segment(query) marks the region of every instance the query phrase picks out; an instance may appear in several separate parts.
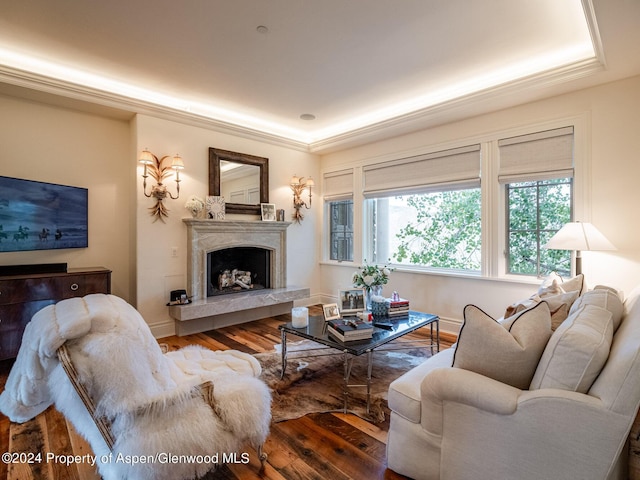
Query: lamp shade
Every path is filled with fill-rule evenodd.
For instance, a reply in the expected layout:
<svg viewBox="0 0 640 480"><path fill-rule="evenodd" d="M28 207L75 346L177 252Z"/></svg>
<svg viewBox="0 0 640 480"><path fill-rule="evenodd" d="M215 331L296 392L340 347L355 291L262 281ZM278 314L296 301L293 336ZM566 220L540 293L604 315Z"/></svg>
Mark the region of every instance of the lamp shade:
<svg viewBox="0 0 640 480"><path fill-rule="evenodd" d="M305 183L305 184L307 187L311 187L315 186L315 183L313 179L309 177Z"/></svg>
<svg viewBox="0 0 640 480"><path fill-rule="evenodd" d="M147 149L146 149L141 152L139 159L139 162L143 164L149 165L154 163L156 161L155 160L152 153Z"/></svg>
<svg viewBox="0 0 640 480"><path fill-rule="evenodd" d="M184 163L181 157L177 154L173 157L172 162L172 168L175 170L181 170L185 168Z"/></svg>
<svg viewBox="0 0 640 480"><path fill-rule="evenodd" d="M571 222L564 225L544 246L544 248L562 250L592 251L599 250L616 250L612 243L592 224L587 222Z"/></svg>

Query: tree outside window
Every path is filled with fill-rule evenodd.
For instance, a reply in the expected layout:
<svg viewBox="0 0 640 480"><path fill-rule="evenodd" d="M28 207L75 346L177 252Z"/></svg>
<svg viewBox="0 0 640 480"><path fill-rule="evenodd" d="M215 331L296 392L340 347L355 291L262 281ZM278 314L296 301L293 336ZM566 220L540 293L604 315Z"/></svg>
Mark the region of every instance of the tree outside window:
<svg viewBox="0 0 640 480"><path fill-rule="evenodd" d="M376 261L386 261L390 258L392 263L437 268L478 271L481 267L481 227L480 188L431 192L423 194L399 196L374 200L376 223L374 245Z"/></svg>
<svg viewBox="0 0 640 480"><path fill-rule="evenodd" d="M513 274L544 276L554 271L563 276L569 276L571 272L571 252L567 250L549 250L542 247L564 224L570 222L572 217L572 178L506 184L506 190L508 210L507 227L507 272Z"/></svg>

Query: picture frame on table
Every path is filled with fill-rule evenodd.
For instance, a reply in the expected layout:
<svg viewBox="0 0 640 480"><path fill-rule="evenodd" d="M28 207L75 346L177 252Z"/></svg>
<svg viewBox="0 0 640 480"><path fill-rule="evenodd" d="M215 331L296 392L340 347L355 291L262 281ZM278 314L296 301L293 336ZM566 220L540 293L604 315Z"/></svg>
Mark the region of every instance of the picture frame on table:
<svg viewBox="0 0 640 480"><path fill-rule="evenodd" d="M340 310L337 303L333 303L331 304L323 304L322 308L325 321L335 320L341 318Z"/></svg>
<svg viewBox="0 0 640 480"><path fill-rule="evenodd" d="M350 288L348 289L341 289L338 293L338 297L340 309L343 314L355 314L364 311L365 307L365 288Z"/></svg>
<svg viewBox="0 0 640 480"><path fill-rule="evenodd" d="M262 221L276 221L276 211L275 204L269 203L260 203L261 213L261 217Z"/></svg>

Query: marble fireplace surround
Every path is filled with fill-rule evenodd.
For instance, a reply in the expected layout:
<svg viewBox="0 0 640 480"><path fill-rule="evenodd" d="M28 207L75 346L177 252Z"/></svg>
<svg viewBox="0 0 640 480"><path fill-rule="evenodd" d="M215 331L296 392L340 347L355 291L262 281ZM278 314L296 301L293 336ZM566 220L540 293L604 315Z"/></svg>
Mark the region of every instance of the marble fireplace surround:
<svg viewBox="0 0 640 480"><path fill-rule="evenodd" d="M309 297L309 288L288 287L286 277L286 231L291 222L274 222L231 220L182 219L187 227L187 291L192 297L192 304L169 307L169 313L176 322L176 334L185 335L289 312L295 300ZM257 247L269 250L271 257L271 268L270 289L251 291L207 297L207 255L211 252L233 247Z"/></svg>

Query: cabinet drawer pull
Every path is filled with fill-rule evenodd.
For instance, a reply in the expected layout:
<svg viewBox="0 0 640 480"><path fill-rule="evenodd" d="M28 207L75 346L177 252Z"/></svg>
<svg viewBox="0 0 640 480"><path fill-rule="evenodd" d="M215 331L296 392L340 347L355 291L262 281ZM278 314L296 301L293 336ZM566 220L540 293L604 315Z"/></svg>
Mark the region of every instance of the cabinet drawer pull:
<svg viewBox="0 0 640 480"><path fill-rule="evenodd" d="M74 284L71 284L70 289L73 291L77 291L79 287L80 286L76 283L72 283Z"/></svg>

